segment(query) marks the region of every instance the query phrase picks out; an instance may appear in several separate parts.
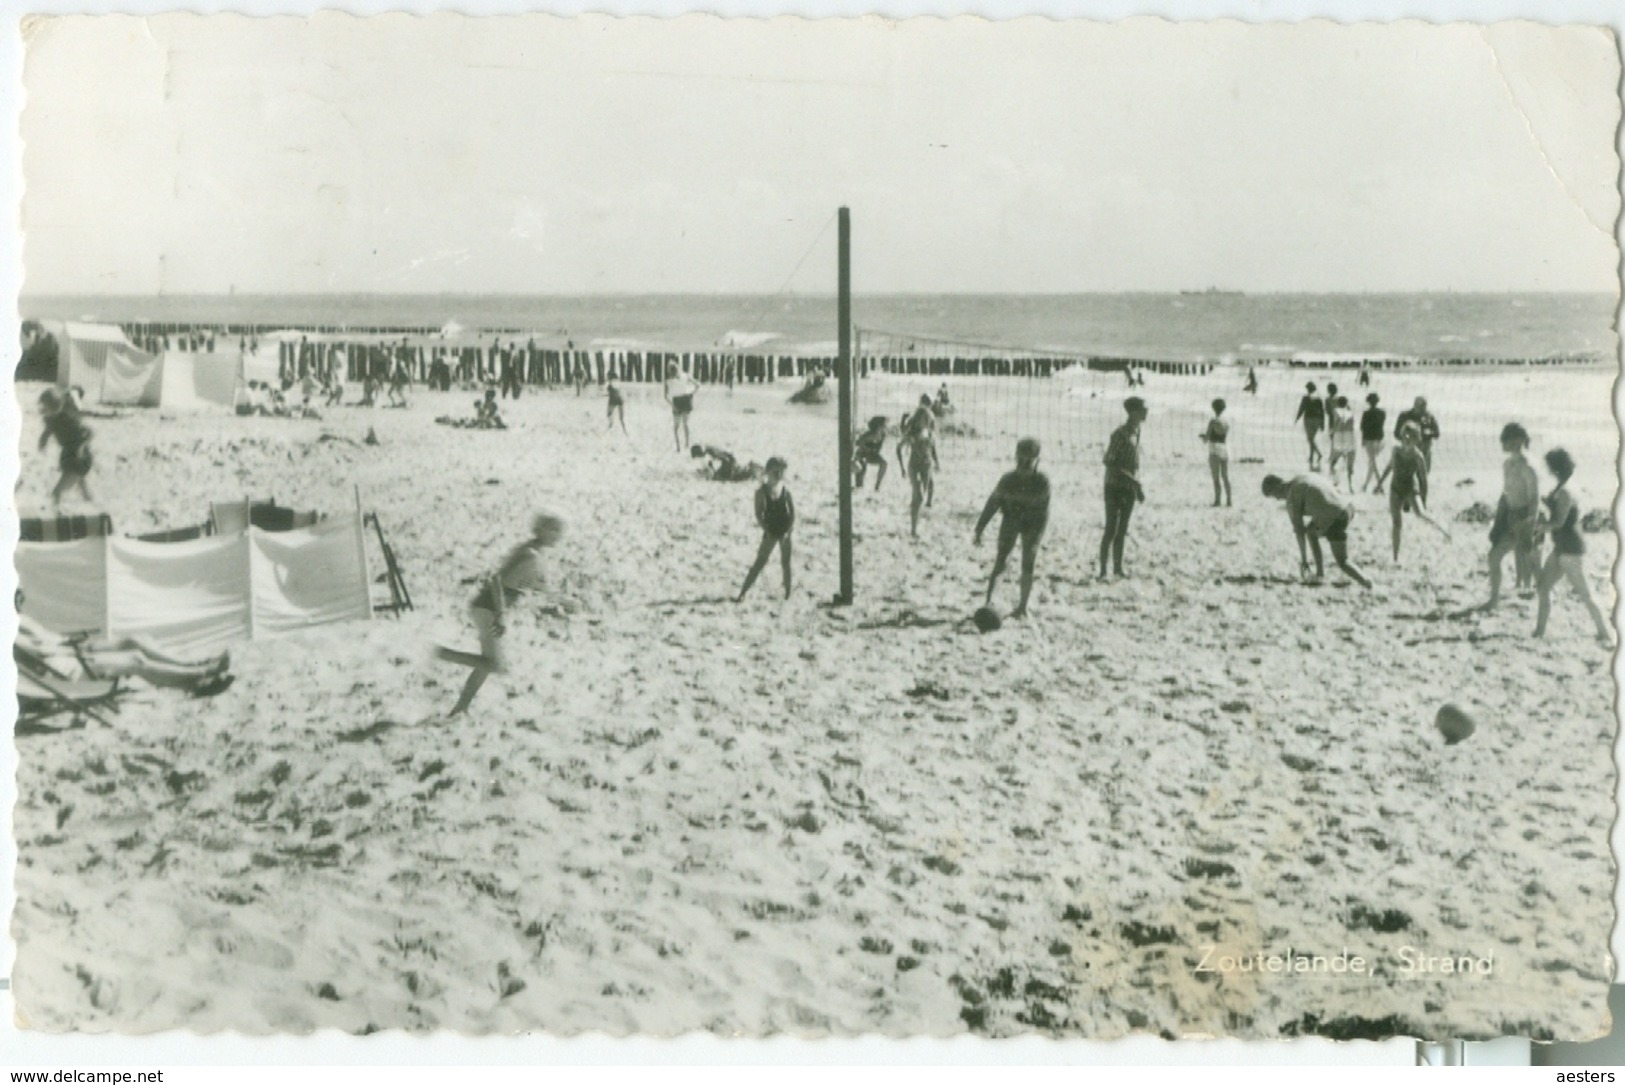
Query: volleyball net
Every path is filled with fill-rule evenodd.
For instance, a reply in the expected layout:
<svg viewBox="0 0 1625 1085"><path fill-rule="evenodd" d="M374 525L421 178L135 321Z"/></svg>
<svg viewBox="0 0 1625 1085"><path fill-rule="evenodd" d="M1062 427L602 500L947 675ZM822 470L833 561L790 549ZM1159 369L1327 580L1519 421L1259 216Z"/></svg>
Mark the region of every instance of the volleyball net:
<svg viewBox="0 0 1625 1085"><path fill-rule="evenodd" d="M1231 461L1262 463L1272 470L1303 470L1307 441L1295 413L1311 382L1321 402L1334 384L1357 419L1377 394L1389 444L1399 414L1424 395L1444 431L1440 447L1446 463L1499 462L1496 434L1505 422L1519 419L1537 435L1545 427L1554 443L1578 425L1615 432L1607 401L1610 367L1590 365L1550 368L1492 364L1473 368L1420 366L1368 369L1369 384L1361 384L1359 366L1307 365L1280 360L1185 361L1125 359L1032 346L1000 345L863 327L854 335L855 424L860 430L872 416L885 416L892 432L925 395L935 402L945 391L950 408L938 420L937 441L945 456L1005 461L1023 436L1040 440L1047 463L1099 465L1111 433L1126 420L1124 400L1137 395L1150 411L1141 431L1142 455L1162 461L1206 459L1203 435L1217 399L1224 401ZM1578 392L1586 383L1597 383L1598 396ZM1573 417L1589 403L1596 419ZM1321 451L1329 453L1329 434L1319 435ZM1256 390L1248 391L1249 372L1256 378Z"/></svg>

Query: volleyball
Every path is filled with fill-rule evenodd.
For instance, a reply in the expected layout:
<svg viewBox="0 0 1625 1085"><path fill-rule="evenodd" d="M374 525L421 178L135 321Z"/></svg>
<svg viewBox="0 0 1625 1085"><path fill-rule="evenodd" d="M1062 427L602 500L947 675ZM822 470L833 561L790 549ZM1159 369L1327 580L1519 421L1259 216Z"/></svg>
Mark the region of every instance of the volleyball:
<svg viewBox="0 0 1625 1085"><path fill-rule="evenodd" d="M1457 705L1447 703L1439 708L1435 720L1435 725L1445 740L1446 745L1454 745L1464 741L1473 734L1476 728L1476 723L1472 716Z"/></svg>
<svg viewBox="0 0 1625 1085"><path fill-rule="evenodd" d="M979 632L986 633L998 630L1002 624L1001 618L997 611L989 607L984 606L976 611L973 616L973 620Z"/></svg>

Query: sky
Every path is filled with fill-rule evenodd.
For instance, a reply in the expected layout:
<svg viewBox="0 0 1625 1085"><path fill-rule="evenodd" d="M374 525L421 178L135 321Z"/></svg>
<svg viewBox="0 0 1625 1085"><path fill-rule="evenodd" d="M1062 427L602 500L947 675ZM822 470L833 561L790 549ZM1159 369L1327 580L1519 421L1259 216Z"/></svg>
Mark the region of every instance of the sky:
<svg viewBox="0 0 1625 1085"><path fill-rule="evenodd" d="M852 208L855 288L872 292L1067 292L1220 288L1287 291L1526 290L1617 291L1619 64L1612 35L1589 27L1288 24L913 20L357 17L339 13L313 17L61 17L30 26L26 47L22 211L26 293L713 293L827 289L837 206Z"/></svg>

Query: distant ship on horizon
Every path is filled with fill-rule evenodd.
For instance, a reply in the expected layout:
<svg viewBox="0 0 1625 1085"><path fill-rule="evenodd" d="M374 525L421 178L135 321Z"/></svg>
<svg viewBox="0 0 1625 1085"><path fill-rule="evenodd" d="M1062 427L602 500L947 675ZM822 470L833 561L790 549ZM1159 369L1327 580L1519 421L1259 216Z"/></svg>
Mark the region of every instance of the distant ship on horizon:
<svg viewBox="0 0 1625 1085"><path fill-rule="evenodd" d="M1213 285L1203 290L1180 290L1179 295L1184 296L1225 297L1237 297L1244 296L1244 291L1231 289L1221 289Z"/></svg>

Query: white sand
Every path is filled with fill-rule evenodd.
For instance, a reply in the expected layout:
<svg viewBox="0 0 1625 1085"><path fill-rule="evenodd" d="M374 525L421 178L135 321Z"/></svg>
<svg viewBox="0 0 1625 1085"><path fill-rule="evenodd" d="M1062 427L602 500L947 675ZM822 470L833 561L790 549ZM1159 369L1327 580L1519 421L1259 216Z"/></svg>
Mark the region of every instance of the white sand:
<svg viewBox="0 0 1625 1085"><path fill-rule="evenodd" d="M756 460L785 455L798 508L796 596L781 602L775 564L742 607L730 603L756 546L748 486L706 483L673 448L659 390L630 389L631 440L603 433L602 399L537 393L506 409L514 430L479 434L430 424L474 397L420 394L409 411L338 409L321 422L155 416L97 421L97 495L125 533L201 520L210 500L245 494L338 512L358 484L404 562L417 611L234 649L235 686L210 701L155 690L127 698L112 727L20 738L15 996L29 1026L51 1030L300 1032L318 1028L937 1035L1037 1031L1105 1038L1135 1030L1273 1037L1311 1031L1584 1038L1607 1028L1615 727L1610 662L1573 599L1559 596L1548 642L1530 640L1534 601L1513 597L1495 615L1447 616L1485 596L1485 526L1452 524L1453 544L1411 524L1403 566L1388 560L1386 499L1363 496L1350 547L1379 587L1301 586L1285 513L1257 495L1261 474L1298 466L1289 420L1303 375L1270 373L1263 396L1242 403L1234 376L1148 380L1147 505L1135 512L1125 582L1092 580L1100 524L1098 446L1046 458L1057 497L1031 618L982 638L963 619L979 601L992 547L970 548L973 519L1009 454L1002 434L1046 419L1008 417L966 390L966 418L997 438L943 442L944 471L917 545L907 538L907 491L894 471L881 492L859 494L858 604L834 612L820 605L836 590L834 408L790 408L787 386L702 392L693 436ZM1498 426L1521 416L1544 448L1562 439L1579 458L1582 507L1609 504L1615 485L1609 372L1534 372L1464 380L1457 374L1378 380L1392 408L1425 390L1445 427L1433 490L1442 517L1499 492ZM472 647L465 580L496 562L538 508L561 512L570 530L552 568L567 620L519 607L506 643L512 672L492 679L466 719L442 721L465 672L428 659L433 643ZM1234 465L1237 507L1214 511L1196 428L1216 393L1270 463ZM1387 970L1378 976L1196 974L1208 945L1219 954L1358 952ZM1488 978L1394 975L1403 945L1494 959ZM54 476L33 416L24 421L21 509L38 509ZM1447 749L1431 723L1444 700L1477 712L1478 734ZM1588 536L1592 579L1606 592L1612 534ZM866 388L866 406L936 387L923 380ZM1101 381L1100 432L1115 421L1121 381Z"/></svg>

